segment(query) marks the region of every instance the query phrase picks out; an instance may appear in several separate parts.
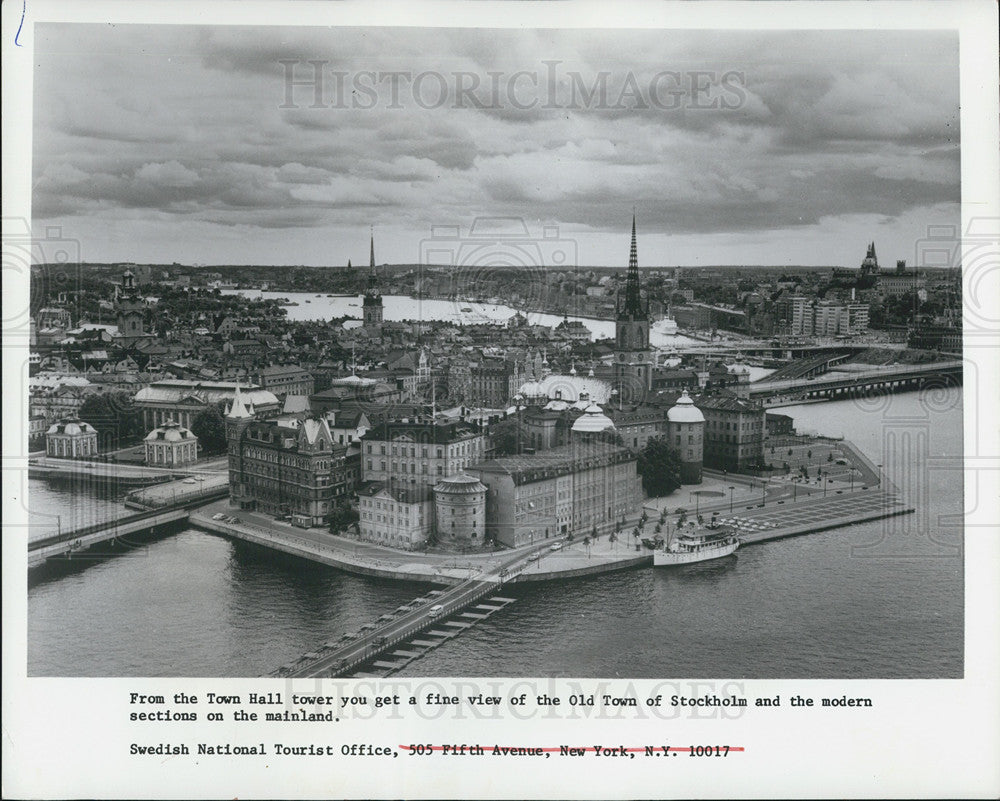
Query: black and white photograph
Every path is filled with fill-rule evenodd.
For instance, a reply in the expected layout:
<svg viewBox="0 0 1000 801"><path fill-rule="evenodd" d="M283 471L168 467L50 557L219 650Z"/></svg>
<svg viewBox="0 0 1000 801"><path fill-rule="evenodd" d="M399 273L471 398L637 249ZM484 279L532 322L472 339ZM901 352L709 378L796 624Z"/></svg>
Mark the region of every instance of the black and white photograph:
<svg viewBox="0 0 1000 801"><path fill-rule="evenodd" d="M967 143L960 29L946 25L743 27L701 17L702 25L615 23L611 6L582 20L466 23L416 15L371 24L325 12L287 25L278 13L265 25L231 12L210 24L185 11L172 21L24 20L16 36L31 36L29 214L3 216L4 265L27 289L19 304L5 296L4 345L17 350L21 386L5 380L5 411L20 408L22 443L7 440L5 538L18 537L26 679L249 679L279 694L257 710L319 720L281 700L281 691L333 682L411 682L427 705L451 704L427 679L510 677L557 689L566 680L598 682L597 705L652 706L636 682L704 679L690 704L738 715L755 680L814 681L816 702L865 727L872 693L851 691L854 680L962 680L969 676L967 553L996 529L967 521L996 500L995 455L968 444L996 424L975 398L995 335L996 198L971 213L962 187ZM129 712L184 713L181 700L133 695ZM594 704L582 690L569 703Z"/></svg>

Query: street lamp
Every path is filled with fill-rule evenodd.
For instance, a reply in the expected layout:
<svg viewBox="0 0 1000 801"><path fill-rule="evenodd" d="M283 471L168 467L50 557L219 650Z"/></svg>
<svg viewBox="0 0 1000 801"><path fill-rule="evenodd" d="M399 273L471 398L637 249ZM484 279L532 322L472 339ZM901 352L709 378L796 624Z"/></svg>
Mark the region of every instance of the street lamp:
<svg viewBox="0 0 1000 801"><path fill-rule="evenodd" d="M730 514L734 513L733 512L733 500L734 486L729 486L728 488L730 492Z"/></svg>
<svg viewBox="0 0 1000 801"><path fill-rule="evenodd" d="M824 489L823 496L825 499L827 492L827 487L829 479L828 475L824 475Z"/></svg>

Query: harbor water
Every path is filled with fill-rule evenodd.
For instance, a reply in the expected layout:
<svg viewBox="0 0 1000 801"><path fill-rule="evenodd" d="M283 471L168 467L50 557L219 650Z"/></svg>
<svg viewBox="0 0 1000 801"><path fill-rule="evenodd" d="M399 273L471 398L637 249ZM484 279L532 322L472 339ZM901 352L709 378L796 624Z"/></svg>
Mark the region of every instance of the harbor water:
<svg viewBox="0 0 1000 801"><path fill-rule="evenodd" d="M957 678L963 675L962 389L950 389L931 394L916 393L784 408L799 428L851 439L895 484L917 514L747 547L725 560L675 569L648 568L572 580L503 589L518 602L410 664L401 676L444 676L828 678ZM31 580L28 601L28 674L38 676L259 676L427 591L428 585L400 584L358 577L184 527L118 556L97 560ZM95 502L31 482L29 502L33 524L52 526L53 517Z"/></svg>

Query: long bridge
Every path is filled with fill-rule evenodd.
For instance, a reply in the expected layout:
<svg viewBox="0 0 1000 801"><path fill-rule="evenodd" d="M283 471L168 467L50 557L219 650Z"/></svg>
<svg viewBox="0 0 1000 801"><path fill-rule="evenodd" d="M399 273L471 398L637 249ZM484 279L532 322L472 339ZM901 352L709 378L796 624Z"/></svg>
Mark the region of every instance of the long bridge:
<svg viewBox="0 0 1000 801"><path fill-rule="evenodd" d="M770 405L783 402L790 403L813 399L833 400L867 395L873 393L891 393L909 391L926 387L957 386L962 383L964 365L960 359L923 365L902 365L890 368L824 377L810 377L779 380L763 380L749 384L750 397L763 400Z"/></svg>
<svg viewBox="0 0 1000 801"><path fill-rule="evenodd" d="M189 496L174 503L169 503L159 508L85 526L29 541L28 546L28 566L29 570L57 558L72 559L74 554L82 554L94 546L132 534L151 531L160 527L186 521L191 508L197 507L228 494L228 486L205 491L194 497Z"/></svg>
<svg viewBox="0 0 1000 801"><path fill-rule="evenodd" d="M444 621L450 616L462 611L486 596L494 593L506 582L512 580L540 554L549 549L549 544L529 553L523 552L512 558L484 569L482 573L436 594L434 605L439 608L436 614L431 614L429 605L419 605L364 636L339 643L328 643L321 651L306 654L296 662L278 669L270 675L294 678L335 677L351 673L366 664L373 662L381 655L397 648L400 644L432 626L453 625ZM513 600L508 598L494 598L500 606ZM487 614L467 613L472 619L485 618ZM486 612L496 607L485 605ZM461 623L461 627L468 627L472 623Z"/></svg>

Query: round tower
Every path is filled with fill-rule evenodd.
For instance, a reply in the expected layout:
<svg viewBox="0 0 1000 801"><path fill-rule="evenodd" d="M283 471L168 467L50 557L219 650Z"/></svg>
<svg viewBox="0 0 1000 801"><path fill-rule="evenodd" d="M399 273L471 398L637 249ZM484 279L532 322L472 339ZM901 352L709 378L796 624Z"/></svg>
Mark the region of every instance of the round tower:
<svg viewBox="0 0 1000 801"><path fill-rule="evenodd" d="M669 444L678 451L680 458L680 479L682 484L700 484L702 480L704 429L705 419L703 414L696 406L685 389L675 405L667 411L667 436Z"/></svg>
<svg viewBox="0 0 1000 801"><path fill-rule="evenodd" d="M436 527L439 541L446 543L467 544L481 546L485 539L485 508L487 488L477 479L463 473L443 478L434 488Z"/></svg>

